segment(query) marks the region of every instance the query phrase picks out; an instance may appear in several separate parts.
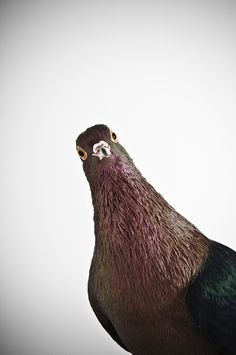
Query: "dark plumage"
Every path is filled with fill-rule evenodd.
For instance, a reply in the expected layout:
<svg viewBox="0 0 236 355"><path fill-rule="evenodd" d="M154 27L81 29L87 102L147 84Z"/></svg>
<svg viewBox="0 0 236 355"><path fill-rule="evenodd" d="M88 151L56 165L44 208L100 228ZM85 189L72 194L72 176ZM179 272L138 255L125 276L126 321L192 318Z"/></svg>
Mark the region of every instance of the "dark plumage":
<svg viewBox="0 0 236 355"><path fill-rule="evenodd" d="M83 167L90 186L94 210L95 238L95 247L89 275L88 290L90 303L98 319L106 330L119 345L135 355L231 355L236 355L236 252L207 238L193 225L171 207L164 199L142 176L125 150L117 141L116 135L106 125L96 125L86 130L76 139L77 150L83 162Z"/></svg>

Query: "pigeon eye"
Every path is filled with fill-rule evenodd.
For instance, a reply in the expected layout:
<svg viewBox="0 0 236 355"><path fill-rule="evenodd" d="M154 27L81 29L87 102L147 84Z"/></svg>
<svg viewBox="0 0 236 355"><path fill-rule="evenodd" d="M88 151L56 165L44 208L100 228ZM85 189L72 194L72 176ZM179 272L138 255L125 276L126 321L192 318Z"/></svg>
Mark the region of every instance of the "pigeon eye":
<svg viewBox="0 0 236 355"><path fill-rule="evenodd" d="M84 160L83 161L87 159L87 155L86 151L82 148L78 146L76 148L80 158L82 159L80 160Z"/></svg>
<svg viewBox="0 0 236 355"><path fill-rule="evenodd" d="M118 141L116 133L111 130L110 129L111 139L114 143L117 143Z"/></svg>

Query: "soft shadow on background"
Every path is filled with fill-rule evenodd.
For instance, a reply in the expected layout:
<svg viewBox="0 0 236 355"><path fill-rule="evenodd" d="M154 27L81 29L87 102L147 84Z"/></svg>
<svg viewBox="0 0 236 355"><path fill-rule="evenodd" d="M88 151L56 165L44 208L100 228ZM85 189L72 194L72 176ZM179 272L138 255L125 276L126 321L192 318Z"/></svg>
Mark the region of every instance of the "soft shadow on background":
<svg viewBox="0 0 236 355"><path fill-rule="evenodd" d="M1 355L31 355L126 354L107 335L94 316L87 299L87 278L94 245L92 204L88 185L82 170L82 165L75 149L75 139L84 129L96 123L106 123L117 133L120 143L124 145L143 174L168 201L209 237L236 249L235 221L236 179L236 103L236 1L49 1L0 1L1 77L1 137L0 144L1 166L0 329Z"/></svg>

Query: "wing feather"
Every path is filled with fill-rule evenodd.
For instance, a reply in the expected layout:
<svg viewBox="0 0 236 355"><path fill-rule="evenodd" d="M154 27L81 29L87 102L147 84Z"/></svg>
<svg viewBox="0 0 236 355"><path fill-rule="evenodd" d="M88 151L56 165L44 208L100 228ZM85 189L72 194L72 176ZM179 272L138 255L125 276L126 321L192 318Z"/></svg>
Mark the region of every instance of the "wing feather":
<svg viewBox="0 0 236 355"><path fill-rule="evenodd" d="M212 242L208 259L207 259L201 272L195 279L189 288L186 299L190 312L200 331L208 340L215 344L223 354L236 354L236 253L231 249L217 242Z"/></svg>

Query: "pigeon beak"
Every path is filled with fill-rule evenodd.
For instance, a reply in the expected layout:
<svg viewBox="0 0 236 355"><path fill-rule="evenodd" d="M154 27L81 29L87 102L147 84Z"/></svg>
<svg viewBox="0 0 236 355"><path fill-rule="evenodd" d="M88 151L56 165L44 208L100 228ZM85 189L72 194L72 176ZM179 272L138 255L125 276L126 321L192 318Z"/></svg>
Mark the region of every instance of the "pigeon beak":
<svg viewBox="0 0 236 355"><path fill-rule="evenodd" d="M107 158L111 155L110 148L110 146L105 141L101 141L98 143L94 144L93 148L93 152L92 155L96 156L101 160L106 157Z"/></svg>

